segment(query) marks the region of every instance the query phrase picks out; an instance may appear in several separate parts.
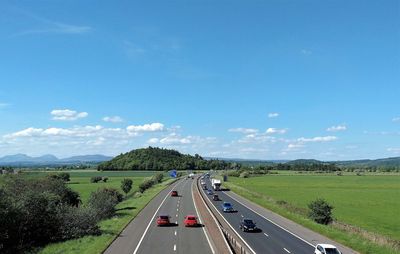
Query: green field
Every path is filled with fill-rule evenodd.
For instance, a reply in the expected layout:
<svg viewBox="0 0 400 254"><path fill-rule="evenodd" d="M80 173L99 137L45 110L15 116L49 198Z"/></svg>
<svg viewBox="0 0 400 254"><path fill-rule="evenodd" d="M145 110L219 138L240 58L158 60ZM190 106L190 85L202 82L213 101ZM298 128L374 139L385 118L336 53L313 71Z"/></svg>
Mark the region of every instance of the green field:
<svg viewBox="0 0 400 254"><path fill-rule="evenodd" d="M359 227L369 232L376 233L382 236L388 237L396 241L400 241L400 221L398 216L400 209L400 175L393 175L389 176L381 175L368 175L362 176L348 175L344 176L326 175L270 175L250 178L242 178L230 177L227 186L238 192L242 188L250 191L242 195L268 208L274 208L276 201L285 201L291 206L298 208L300 214L305 211L309 202L318 198L324 198L334 206L333 216L340 222ZM279 208L274 210L279 212Z"/></svg>

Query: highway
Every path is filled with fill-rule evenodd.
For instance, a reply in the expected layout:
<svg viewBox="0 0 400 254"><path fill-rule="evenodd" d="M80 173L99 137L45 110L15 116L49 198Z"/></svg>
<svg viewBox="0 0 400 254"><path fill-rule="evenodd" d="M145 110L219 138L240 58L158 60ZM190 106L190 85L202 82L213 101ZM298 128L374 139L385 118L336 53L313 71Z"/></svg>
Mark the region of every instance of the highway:
<svg viewBox="0 0 400 254"><path fill-rule="evenodd" d="M184 179L178 181L174 186L168 188L157 196L149 209L135 219L131 224L136 221L136 226L129 225L125 231L115 240L105 253L116 253L137 254L142 253L144 254L155 253L213 253L212 247L207 238L203 227L185 227L183 223L184 217L189 214L198 216L194 203L192 195L192 185L195 181L191 179ZM177 225L173 225L166 227L157 227L156 222L157 216L161 214L169 215L172 223ZM179 197L170 197L170 190L178 190Z"/></svg>
<svg viewBox="0 0 400 254"><path fill-rule="evenodd" d="M306 254L313 253L314 249L312 245L271 222L268 220L237 201L228 195L223 191L213 192L219 196L221 201L212 201L212 195L206 195L221 214L233 228L243 239L253 251L254 253L271 254L288 254L292 253L301 254ZM239 227L240 221L244 217L253 219L256 223L258 228L262 230L258 232L242 232ZM223 213L221 207L223 201L231 203L237 212L233 213ZM208 189L212 189L211 183L209 179L205 179L206 184Z"/></svg>

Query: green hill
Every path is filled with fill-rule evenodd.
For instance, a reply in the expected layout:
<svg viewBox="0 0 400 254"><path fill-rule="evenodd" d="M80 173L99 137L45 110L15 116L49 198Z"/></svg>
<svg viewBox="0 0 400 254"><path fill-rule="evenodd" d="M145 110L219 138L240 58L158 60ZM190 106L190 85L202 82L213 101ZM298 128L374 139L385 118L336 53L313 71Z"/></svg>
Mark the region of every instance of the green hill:
<svg viewBox="0 0 400 254"><path fill-rule="evenodd" d="M98 165L98 170L169 170L173 169L180 170L208 170L212 169L217 170L229 168L230 164L224 161L216 160L206 160L197 154L195 156L183 154L175 150L164 149L160 148L149 147L147 148L137 149L117 156L111 160Z"/></svg>

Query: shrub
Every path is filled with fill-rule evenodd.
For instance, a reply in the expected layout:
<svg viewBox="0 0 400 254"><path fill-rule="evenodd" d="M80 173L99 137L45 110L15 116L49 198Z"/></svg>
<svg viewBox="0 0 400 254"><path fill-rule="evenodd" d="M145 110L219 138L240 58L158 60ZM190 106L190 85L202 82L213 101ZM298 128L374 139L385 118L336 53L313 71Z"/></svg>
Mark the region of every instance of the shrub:
<svg viewBox="0 0 400 254"><path fill-rule="evenodd" d="M244 178L248 178L250 174L249 173L248 171L243 171L245 172L240 173L239 177Z"/></svg>
<svg viewBox="0 0 400 254"><path fill-rule="evenodd" d="M70 239L77 238L87 235L98 235L101 233L98 224L97 226L98 219L96 218L96 214L94 210L89 208L83 207L76 208L65 206L61 206L58 212L58 215L61 221L59 229L59 240L66 240Z"/></svg>
<svg viewBox="0 0 400 254"><path fill-rule="evenodd" d="M125 178L125 180L124 178L121 182L121 188L125 194L129 193L129 192L132 188L133 181L130 179Z"/></svg>
<svg viewBox="0 0 400 254"><path fill-rule="evenodd" d="M93 183L97 183L101 181L102 179L102 177L100 176L93 176L95 177L91 177L90 182Z"/></svg>
<svg viewBox="0 0 400 254"><path fill-rule="evenodd" d="M57 175L61 178L59 179L63 180L65 182L69 182L70 180L70 174L66 172L62 172Z"/></svg>
<svg viewBox="0 0 400 254"><path fill-rule="evenodd" d="M145 179L139 186L139 191L142 193L146 190L153 186L154 185L154 181L151 179Z"/></svg>
<svg viewBox="0 0 400 254"><path fill-rule="evenodd" d="M123 197L116 189L108 188L101 188L96 191L91 193L88 202L88 207L89 207L94 210L95 215L98 220L102 220L103 219L112 217L115 213L115 207L118 203L122 201Z"/></svg>
<svg viewBox="0 0 400 254"><path fill-rule="evenodd" d="M162 173L159 173L155 174L152 178L155 183L160 183L162 180L164 176Z"/></svg>
<svg viewBox="0 0 400 254"><path fill-rule="evenodd" d="M102 177L102 180L103 182L107 182L108 181L108 177L107 176L103 176L105 177Z"/></svg>
<svg viewBox="0 0 400 254"><path fill-rule="evenodd" d="M308 208L310 209L309 213L309 217L317 223L326 225L332 222L333 221L332 212L333 206L331 206L328 202L323 199L318 199L308 204Z"/></svg>

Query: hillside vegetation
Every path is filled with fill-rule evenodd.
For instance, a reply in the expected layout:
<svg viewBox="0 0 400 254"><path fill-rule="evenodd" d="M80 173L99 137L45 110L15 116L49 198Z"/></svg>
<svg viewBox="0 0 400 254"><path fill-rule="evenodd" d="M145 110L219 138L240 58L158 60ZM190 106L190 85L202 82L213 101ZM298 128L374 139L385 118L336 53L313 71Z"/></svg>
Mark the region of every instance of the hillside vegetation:
<svg viewBox="0 0 400 254"><path fill-rule="evenodd" d="M138 149L120 155L111 160L98 165L98 170L169 170L173 169L180 170L221 170L230 168L230 163L217 160L206 160L197 154L195 156L182 154L180 152L173 150L149 147L148 148Z"/></svg>

